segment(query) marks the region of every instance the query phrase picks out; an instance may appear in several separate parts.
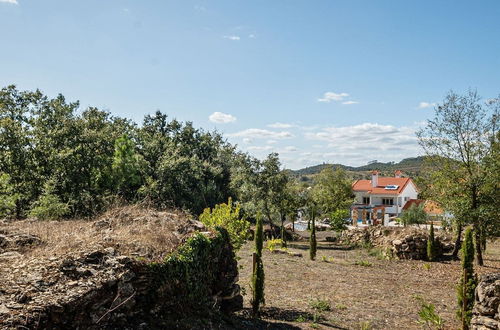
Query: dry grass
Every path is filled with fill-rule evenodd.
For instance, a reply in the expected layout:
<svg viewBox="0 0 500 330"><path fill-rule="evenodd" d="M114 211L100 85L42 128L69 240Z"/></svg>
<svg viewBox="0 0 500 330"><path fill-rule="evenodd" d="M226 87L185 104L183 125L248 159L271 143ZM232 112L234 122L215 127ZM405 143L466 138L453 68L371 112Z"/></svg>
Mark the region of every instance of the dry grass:
<svg viewBox="0 0 500 330"><path fill-rule="evenodd" d="M42 244L20 251L28 257L46 257L63 255L81 250L97 249L104 247L115 247L121 254L134 255L150 259L158 259L169 253L183 241L193 230L193 223L189 220L190 216L178 210L163 212L156 211L138 206L126 206L113 209L105 213L97 219L89 220L47 221L49 222L29 220L12 222L4 225L0 225L2 231L10 233L34 235L41 239Z"/></svg>
<svg viewBox="0 0 500 330"><path fill-rule="evenodd" d="M460 270L460 261L427 262L417 261L379 260L376 255L364 249L346 250L325 242L319 243L317 261L311 261L308 257L307 243L297 243L289 244L289 251L303 253L303 258L264 251L263 257L266 280L266 305L263 316L267 322L284 322L288 325L307 329L312 327L327 328L359 329L364 325L371 329L421 329L417 322L420 305L414 297L421 296L425 301L435 304L437 313L446 321L446 329L455 329L460 326L455 316L456 301L455 289ZM240 283L248 293L245 297L245 307L250 307L249 303L251 290L249 284L253 243L249 242L239 252L241 269L240 274ZM479 273L500 272L500 240L489 245L485 259L486 267L475 267ZM331 311L316 312L311 303L318 300L330 302Z"/></svg>

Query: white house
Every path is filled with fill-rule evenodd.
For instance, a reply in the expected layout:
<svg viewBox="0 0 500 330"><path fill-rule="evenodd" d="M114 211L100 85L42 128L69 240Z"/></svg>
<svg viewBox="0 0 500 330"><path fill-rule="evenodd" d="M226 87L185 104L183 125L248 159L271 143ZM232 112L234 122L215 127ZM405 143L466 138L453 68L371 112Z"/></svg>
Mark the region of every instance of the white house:
<svg viewBox="0 0 500 330"><path fill-rule="evenodd" d="M358 220L362 220L364 224L366 220L370 220L374 223L383 219L388 215L390 217L397 216L402 212L405 205L409 200L417 199L418 192L416 186L411 178L405 178L401 177L401 171L396 171L394 177L380 177L378 171L373 171L371 180L358 180L353 183L352 187L355 197L355 201L351 208L351 218L355 224Z"/></svg>

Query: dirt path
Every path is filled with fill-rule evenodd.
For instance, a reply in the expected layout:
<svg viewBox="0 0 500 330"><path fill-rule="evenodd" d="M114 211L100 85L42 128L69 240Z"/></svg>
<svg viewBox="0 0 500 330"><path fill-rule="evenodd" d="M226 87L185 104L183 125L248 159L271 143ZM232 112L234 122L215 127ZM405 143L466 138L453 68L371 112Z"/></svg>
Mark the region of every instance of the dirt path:
<svg viewBox="0 0 500 330"><path fill-rule="evenodd" d="M320 241L316 261L310 261L308 255L307 242L289 244L289 252L302 253L303 257L273 253L266 249L263 256L266 279L266 306L262 315L266 321L283 323L290 327L311 328L372 329L421 329L421 325L417 323L420 305L414 297L421 296L425 301L435 305L437 313L445 320L447 329L455 329L460 327L455 315L456 303L455 289L460 270L459 261L448 261L431 263L420 261L379 260L377 256L365 249L346 250ZM249 242L239 251L240 283L246 290L245 307L250 307L251 290L249 284L250 278L253 243ZM500 240L490 246L486 254L486 267L478 268L478 273L500 272ZM319 312L311 306L319 303L326 310L329 304L330 310ZM314 323L315 314L321 317Z"/></svg>

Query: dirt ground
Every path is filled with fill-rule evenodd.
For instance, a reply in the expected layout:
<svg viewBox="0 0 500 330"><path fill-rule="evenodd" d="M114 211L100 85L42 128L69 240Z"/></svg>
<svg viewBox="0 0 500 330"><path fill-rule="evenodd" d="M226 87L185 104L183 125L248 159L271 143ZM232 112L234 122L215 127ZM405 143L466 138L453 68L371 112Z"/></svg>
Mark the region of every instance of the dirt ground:
<svg viewBox="0 0 500 330"><path fill-rule="evenodd" d="M316 261L310 261L307 241L289 243L288 252L301 253L302 257L272 252L265 250L262 255L265 268L265 295L266 303L262 313L262 319L271 327L281 328L395 329L422 329L418 322L420 305L416 297L422 297L425 302L435 304L436 312L445 320L445 329L456 329L460 327L455 315L456 305L456 285L460 272L460 261L443 261L439 262L384 260L373 251L361 248L350 249L319 240ZM240 284L247 293L244 297L246 310L242 314L249 313L251 295L250 280L252 269L253 242L249 242L238 252L240 269ZM489 244L485 257L485 267L475 267L478 273L500 272L500 240Z"/></svg>

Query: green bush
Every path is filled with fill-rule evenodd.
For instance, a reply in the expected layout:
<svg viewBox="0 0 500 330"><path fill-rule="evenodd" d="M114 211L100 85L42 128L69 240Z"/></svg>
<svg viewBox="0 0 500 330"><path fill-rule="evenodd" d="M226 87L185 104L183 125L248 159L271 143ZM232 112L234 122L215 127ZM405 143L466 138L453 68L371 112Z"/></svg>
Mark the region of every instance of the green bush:
<svg viewBox="0 0 500 330"><path fill-rule="evenodd" d="M17 196L13 191L13 188L10 183L10 177L5 173L0 175L0 218L11 217L15 212Z"/></svg>
<svg viewBox="0 0 500 330"><path fill-rule="evenodd" d="M309 306L316 311L321 312L330 311L331 309L330 303L328 300L317 299L310 301Z"/></svg>
<svg viewBox="0 0 500 330"><path fill-rule="evenodd" d="M414 297L420 302L421 306L420 310L418 314L419 315L419 319L418 323L429 328L442 329L444 328L444 320L436 313L434 304L425 302L421 296Z"/></svg>
<svg viewBox="0 0 500 330"><path fill-rule="evenodd" d="M68 204L61 201L58 195L55 194L55 189L56 183L52 180L48 180L44 186L43 192L40 196L37 201L33 203L31 210L29 212L29 217L35 217L40 220L56 220L60 219L69 214L70 210Z"/></svg>
<svg viewBox="0 0 500 330"><path fill-rule="evenodd" d="M266 248L271 252L279 248L286 250L286 249L284 245L284 241L281 239L274 239L266 241Z"/></svg>
<svg viewBox="0 0 500 330"><path fill-rule="evenodd" d="M473 266L475 249L474 251L472 230L468 227L465 233L461 251L462 253L462 273L457 290L458 302L459 308L456 315L462 320L462 326L464 329L468 329L472 315L472 311L474 304L474 294L477 283L477 280L475 276Z"/></svg>
<svg viewBox="0 0 500 330"><path fill-rule="evenodd" d="M330 222L331 228L332 230L341 232L347 229L347 226L345 220L347 218L349 218L349 211L345 209L338 209L336 210L330 214Z"/></svg>
<svg viewBox="0 0 500 330"><path fill-rule="evenodd" d="M425 224L427 221L428 216L424 209L424 205L422 204L418 205L418 206L414 204L408 209L404 211L401 215L400 219L404 226L410 225L413 224Z"/></svg>
<svg viewBox="0 0 500 330"><path fill-rule="evenodd" d="M239 249L244 242L248 234L250 223L240 216L240 205L233 206L232 200L230 197L227 203L217 204L213 209L207 208L204 211L199 217L200 221L208 227L211 228L215 228L219 226L225 228L229 233L233 246L236 250Z"/></svg>

